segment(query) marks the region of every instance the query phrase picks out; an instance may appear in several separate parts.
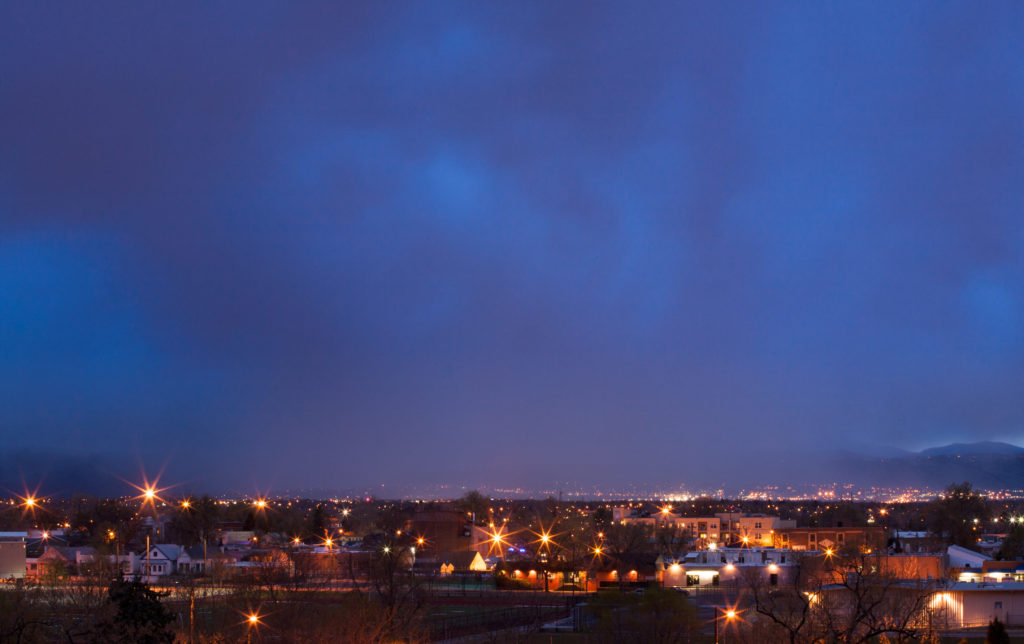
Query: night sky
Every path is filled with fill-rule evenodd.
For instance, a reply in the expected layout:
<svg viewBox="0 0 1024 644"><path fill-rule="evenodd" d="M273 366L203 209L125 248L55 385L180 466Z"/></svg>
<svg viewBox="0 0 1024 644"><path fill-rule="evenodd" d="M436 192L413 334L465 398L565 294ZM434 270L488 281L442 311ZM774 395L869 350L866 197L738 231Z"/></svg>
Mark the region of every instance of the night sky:
<svg viewBox="0 0 1024 644"><path fill-rule="evenodd" d="M797 468L796 451L917 449L954 440L1024 440L1024 3L574 3L73 3L9 2L0 9L0 448L10 458L92 459L118 477L159 470L202 490L488 481L532 485L566 477L595 484L650 478L715 482L746 455L774 455L773 467Z"/></svg>

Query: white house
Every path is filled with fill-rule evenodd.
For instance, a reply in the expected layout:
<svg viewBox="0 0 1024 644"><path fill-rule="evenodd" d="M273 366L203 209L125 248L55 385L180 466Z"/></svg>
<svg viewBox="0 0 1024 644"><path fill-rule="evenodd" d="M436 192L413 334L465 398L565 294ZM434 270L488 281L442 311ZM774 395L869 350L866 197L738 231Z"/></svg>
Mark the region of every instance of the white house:
<svg viewBox="0 0 1024 644"><path fill-rule="evenodd" d="M185 550L182 546L173 544L159 544L151 546L145 558L141 562L142 572L147 577L172 575L178 572L177 567L179 559Z"/></svg>

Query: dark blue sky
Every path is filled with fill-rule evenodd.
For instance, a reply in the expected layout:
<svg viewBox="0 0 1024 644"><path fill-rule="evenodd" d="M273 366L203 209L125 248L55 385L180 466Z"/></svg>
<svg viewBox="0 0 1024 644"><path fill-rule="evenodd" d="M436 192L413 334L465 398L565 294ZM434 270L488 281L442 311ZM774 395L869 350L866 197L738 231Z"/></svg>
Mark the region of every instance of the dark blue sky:
<svg viewBox="0 0 1024 644"><path fill-rule="evenodd" d="M340 486L495 477L524 483L570 475L600 483L616 469L628 479L720 480L724 455L809 447L918 448L951 440L1024 440L1024 7L1019 3L643 3L643 12L619 3L196 3L21 3L0 8L0 426L5 450L105 455L122 476L163 466L200 486Z"/></svg>

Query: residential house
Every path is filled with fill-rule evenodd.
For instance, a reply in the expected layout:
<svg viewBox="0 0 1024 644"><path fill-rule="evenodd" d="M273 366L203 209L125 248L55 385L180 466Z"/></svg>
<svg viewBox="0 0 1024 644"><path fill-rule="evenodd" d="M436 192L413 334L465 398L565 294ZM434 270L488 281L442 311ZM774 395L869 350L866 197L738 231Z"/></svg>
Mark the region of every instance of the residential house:
<svg viewBox="0 0 1024 644"><path fill-rule="evenodd" d="M77 574L81 565L95 561L96 552L94 548L90 547L47 546L39 557L31 561L26 560L28 576L38 576L50 572L62 576L66 574L71 575Z"/></svg>
<svg viewBox="0 0 1024 644"><path fill-rule="evenodd" d="M158 577L176 574L179 559L185 551L182 545L170 544L157 544L151 546L145 557L141 559L142 574L148 577Z"/></svg>

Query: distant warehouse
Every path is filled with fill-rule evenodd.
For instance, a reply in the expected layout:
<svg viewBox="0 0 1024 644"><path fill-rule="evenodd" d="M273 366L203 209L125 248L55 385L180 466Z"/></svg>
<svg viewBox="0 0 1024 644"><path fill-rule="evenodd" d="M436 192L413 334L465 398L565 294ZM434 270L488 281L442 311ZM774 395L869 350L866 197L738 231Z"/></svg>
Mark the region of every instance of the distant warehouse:
<svg viewBox="0 0 1024 644"><path fill-rule="evenodd" d="M25 543L27 536L27 532L0 532L0 579L23 579L26 574L26 552Z"/></svg>

